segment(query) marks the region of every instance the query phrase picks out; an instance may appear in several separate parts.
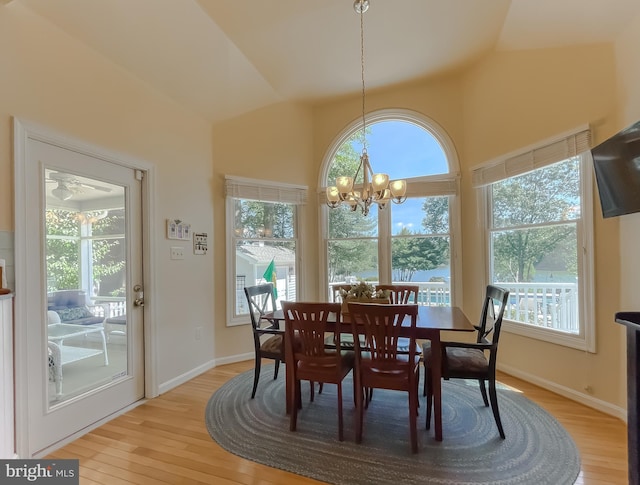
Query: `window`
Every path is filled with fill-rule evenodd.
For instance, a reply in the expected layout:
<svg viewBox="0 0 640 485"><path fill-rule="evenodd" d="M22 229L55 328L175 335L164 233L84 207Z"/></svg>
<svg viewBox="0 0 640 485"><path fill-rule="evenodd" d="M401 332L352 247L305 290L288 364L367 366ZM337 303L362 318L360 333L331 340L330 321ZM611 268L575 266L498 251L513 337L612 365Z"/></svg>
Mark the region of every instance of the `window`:
<svg viewBox="0 0 640 485"><path fill-rule="evenodd" d="M227 288L235 288L235 292L227 292L227 325L247 324L249 311L244 292L244 285L251 286L272 281L271 270L275 276L277 300L295 301L297 296L297 281L299 264L300 244L298 239L297 218L298 205L305 203L307 191L305 187L233 177L226 177Z"/></svg>
<svg viewBox="0 0 640 485"><path fill-rule="evenodd" d="M46 249L47 291L82 288L88 289L87 293L92 298L124 298L125 290L123 285L125 268L124 251L125 214L123 208L80 212L73 210L48 207L46 213Z"/></svg>
<svg viewBox="0 0 640 485"><path fill-rule="evenodd" d="M403 225L401 211L392 211L391 260L392 282L420 282L420 289L418 303L429 305L451 306L451 265L450 256L451 252L450 211L448 196L434 196L436 197L414 198L408 199L405 203L404 211L409 211L413 214L420 214L422 218L418 227Z"/></svg>
<svg viewBox="0 0 640 485"><path fill-rule="evenodd" d="M484 177L491 183L484 184L488 209L488 237L490 281L511 291L509 305L505 313L505 330L578 348L594 351L592 296L592 240L591 161L589 153L580 154L580 148L588 147L588 131L581 130L476 170L474 176L476 183Z"/></svg>
<svg viewBox="0 0 640 485"><path fill-rule="evenodd" d="M449 138L436 123L416 113L402 110L384 110L369 115L367 122L367 150L374 172L385 172L393 179L407 179L407 200L401 204L388 204L384 209L372 208L367 217L359 211L351 212L346 205L335 209L323 208L326 214L324 243L326 263L326 295L331 298L331 285L350 283L360 280L385 283L413 282L420 285L419 301L423 304L451 305L454 293L456 266L450 255L459 253L452 248L459 242L452 232L459 220L456 201L458 172L455 151ZM319 191L322 195L326 186L334 184L337 176L355 174L362 149L362 124L357 120L344 130L327 153ZM363 183L360 174L356 183Z"/></svg>

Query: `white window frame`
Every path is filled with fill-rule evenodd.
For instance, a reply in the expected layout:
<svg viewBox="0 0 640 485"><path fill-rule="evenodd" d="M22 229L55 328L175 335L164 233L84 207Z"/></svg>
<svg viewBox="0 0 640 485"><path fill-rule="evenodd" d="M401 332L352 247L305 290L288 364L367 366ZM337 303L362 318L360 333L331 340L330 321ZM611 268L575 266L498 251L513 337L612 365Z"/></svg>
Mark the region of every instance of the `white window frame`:
<svg viewBox="0 0 640 485"><path fill-rule="evenodd" d="M365 116L366 126L383 121L402 121L411 123L427 131L438 141L444 152L449 166L449 172L444 174L430 175L407 179L407 197L449 196L450 238L451 305L456 306L462 302L461 219L459 196L460 175L458 155L454 143L442 126L432 119L420 113L405 109L383 109L369 113ZM320 237L320 264L323 269L320 273L320 287L325 298L330 299L327 269L329 232L328 223L328 210L326 195L326 182L331 164L340 147L355 133L362 129L362 117L354 120L337 135L325 153L318 180L317 196L319 205ZM379 278L381 282L391 282L391 214L389 210L378 211L378 256Z"/></svg>
<svg viewBox="0 0 640 485"><path fill-rule="evenodd" d="M294 239L296 250L296 281L303 281L302 248L303 246L299 231L299 206L307 203L308 188L304 186L226 175L225 179L226 211L225 223L226 239L226 285L227 289L226 296L226 327L250 324L249 314L235 314L236 261L236 238L234 233L235 225L235 200L240 199L271 203L286 203L294 206L294 229L295 235ZM298 293L299 284L296 289Z"/></svg>
<svg viewBox="0 0 640 485"><path fill-rule="evenodd" d="M581 218L576 222L578 247L578 286L580 319L578 335L505 319L502 328L507 332L568 347L596 353L596 346L594 273L593 186L593 163L589 149L591 137L589 127L585 125L575 129L490 161L473 170L473 185L478 191L478 200L484 211L485 240L486 268L487 281L493 280L490 273L491 261L491 191L489 186L493 183L523 174L576 156L580 158L581 182L580 192L581 202Z"/></svg>

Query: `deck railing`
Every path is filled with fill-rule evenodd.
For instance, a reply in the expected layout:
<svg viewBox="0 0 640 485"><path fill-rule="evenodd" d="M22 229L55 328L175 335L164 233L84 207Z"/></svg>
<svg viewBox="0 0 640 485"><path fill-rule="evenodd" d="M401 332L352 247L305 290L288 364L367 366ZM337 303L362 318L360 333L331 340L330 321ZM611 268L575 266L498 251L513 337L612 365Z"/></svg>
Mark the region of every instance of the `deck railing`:
<svg viewBox="0 0 640 485"><path fill-rule="evenodd" d="M577 290L577 283L550 283L538 282L528 283L496 282L495 285L508 289L510 293L509 303L505 312L506 319L571 333L579 333L578 317L579 318ZM419 285L418 304L433 306L451 306L451 294L449 282L413 282L409 283ZM375 286L378 282L368 281ZM393 282L399 284L408 284L405 282Z"/></svg>
<svg viewBox="0 0 640 485"><path fill-rule="evenodd" d="M126 314L126 301L124 297L110 297L99 296L91 298L95 306L95 315L106 318L111 318L124 315Z"/></svg>
<svg viewBox="0 0 640 485"><path fill-rule="evenodd" d="M576 283L506 283L496 283L496 285L509 289L510 294L509 305L505 313L505 318L538 326L562 331L570 333L579 333L579 323L578 288Z"/></svg>

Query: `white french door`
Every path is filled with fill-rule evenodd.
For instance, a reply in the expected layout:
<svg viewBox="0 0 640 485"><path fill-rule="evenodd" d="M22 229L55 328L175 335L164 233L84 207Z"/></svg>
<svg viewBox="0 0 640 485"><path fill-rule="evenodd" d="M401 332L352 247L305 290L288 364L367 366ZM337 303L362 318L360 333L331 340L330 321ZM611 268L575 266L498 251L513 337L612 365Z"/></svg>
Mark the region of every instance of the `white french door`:
<svg viewBox="0 0 640 485"><path fill-rule="evenodd" d="M26 384L22 379L18 397L27 408L17 423L18 449L24 458L39 456L54 445L144 397L144 378L142 236L142 172L121 164L99 152L44 138L25 136L23 147L21 179L24 183L24 221L16 221L17 232L25 235L24 247L16 250L16 257L22 250L27 257L16 259L16 288L26 288L25 294L16 293L18 325L24 325L19 342L25 353L17 356L18 378L27 377ZM23 284L18 283L19 275L24 278Z"/></svg>

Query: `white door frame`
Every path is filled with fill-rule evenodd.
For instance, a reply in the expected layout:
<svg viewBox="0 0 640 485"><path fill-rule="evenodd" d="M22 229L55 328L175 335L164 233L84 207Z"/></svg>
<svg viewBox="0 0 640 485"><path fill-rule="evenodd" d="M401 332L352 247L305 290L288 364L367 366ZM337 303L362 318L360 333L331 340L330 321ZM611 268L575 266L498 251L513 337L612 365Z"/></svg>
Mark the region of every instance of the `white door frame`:
<svg viewBox="0 0 640 485"><path fill-rule="evenodd" d="M29 456L28 388L26 384L29 378L27 368L27 327L24 320L30 292L25 275L21 272L21 268L25 268L28 255L25 249L28 236L25 223L27 210L25 166L27 141L31 139L41 141L77 151L119 165L144 172L145 176L142 182L142 226L143 272L145 296L144 316L145 390L145 398L155 397L159 394L157 380L157 350L154 300L156 273L153 263L155 252L155 240L152 236L155 232L155 168L153 164L83 142L30 122L13 118L14 134L14 170L15 280L14 337L16 452L19 458L36 458L40 456ZM56 448L71 441L115 417L111 415L56 444ZM125 412L128 408L120 410L118 414ZM41 455L45 454L50 450L44 450Z"/></svg>

